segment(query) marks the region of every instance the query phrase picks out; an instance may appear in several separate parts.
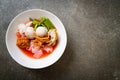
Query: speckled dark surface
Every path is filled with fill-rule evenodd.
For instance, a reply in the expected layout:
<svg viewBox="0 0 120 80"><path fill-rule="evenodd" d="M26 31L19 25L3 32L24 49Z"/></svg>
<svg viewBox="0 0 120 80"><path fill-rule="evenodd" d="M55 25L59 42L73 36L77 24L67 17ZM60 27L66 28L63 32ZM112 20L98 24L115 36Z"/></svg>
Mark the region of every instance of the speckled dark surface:
<svg viewBox="0 0 120 80"><path fill-rule="evenodd" d="M120 0L0 0L0 80L120 80ZM18 14L23 11L30 9L35 9L33 8L44 9L50 11L60 18L64 25L66 29L68 36L68 42L67 47L62 57L54 64L53 65L43 69L35 70L25 68L16 63L11 57L8 52L6 46L5 41L5 37L6 31L11 20Z"/></svg>

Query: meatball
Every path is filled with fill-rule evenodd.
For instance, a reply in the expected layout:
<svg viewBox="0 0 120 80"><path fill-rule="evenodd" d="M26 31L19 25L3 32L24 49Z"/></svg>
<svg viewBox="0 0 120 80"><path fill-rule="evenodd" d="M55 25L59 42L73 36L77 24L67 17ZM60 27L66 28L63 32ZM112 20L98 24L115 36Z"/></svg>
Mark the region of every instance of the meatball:
<svg viewBox="0 0 120 80"><path fill-rule="evenodd" d="M36 34L40 37L42 37L46 35L48 31L47 28L40 26L36 29Z"/></svg>
<svg viewBox="0 0 120 80"><path fill-rule="evenodd" d="M30 39L33 39L34 38L34 34L35 32L33 28L34 27L27 27L26 31L25 32L26 37Z"/></svg>
<svg viewBox="0 0 120 80"><path fill-rule="evenodd" d="M30 44L30 40L28 38L24 37L17 39L17 41L16 45L21 48L29 48Z"/></svg>

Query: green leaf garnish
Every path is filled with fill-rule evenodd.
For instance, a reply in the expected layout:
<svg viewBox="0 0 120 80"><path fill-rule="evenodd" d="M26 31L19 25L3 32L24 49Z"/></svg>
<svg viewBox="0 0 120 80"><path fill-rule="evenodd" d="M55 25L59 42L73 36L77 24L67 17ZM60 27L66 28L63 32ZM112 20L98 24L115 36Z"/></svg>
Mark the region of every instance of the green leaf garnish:
<svg viewBox="0 0 120 80"><path fill-rule="evenodd" d="M38 26L42 26L47 28L49 30L50 29L54 29L55 28L53 24L49 19L45 17L41 17L40 21L39 21L36 19L29 18L30 20L30 22L31 20L34 28L34 30L36 30Z"/></svg>

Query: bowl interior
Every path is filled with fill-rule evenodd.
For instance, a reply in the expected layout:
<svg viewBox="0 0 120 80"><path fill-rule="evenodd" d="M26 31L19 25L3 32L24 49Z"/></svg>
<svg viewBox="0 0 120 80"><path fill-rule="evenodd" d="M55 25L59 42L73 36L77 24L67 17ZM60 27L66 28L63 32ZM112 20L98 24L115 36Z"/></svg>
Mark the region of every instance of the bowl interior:
<svg viewBox="0 0 120 80"><path fill-rule="evenodd" d="M67 38L65 29L62 23L57 16L56 16L50 12L44 10L38 9L31 9L33 10L28 10L21 13L14 18L9 25L6 33L6 42L7 48L10 54L15 61L21 65L25 67L34 69L43 68L51 65L57 61L62 55L65 49L67 42ZM25 21L29 20L30 16L32 18L37 18L44 17L42 16L48 17L52 22L55 26L57 30L58 34L59 41L57 46L55 50L54 49L53 53L48 56L44 58L38 59L33 59L29 57L22 53L20 49L16 46L16 42L17 38L16 37L17 25Z"/></svg>

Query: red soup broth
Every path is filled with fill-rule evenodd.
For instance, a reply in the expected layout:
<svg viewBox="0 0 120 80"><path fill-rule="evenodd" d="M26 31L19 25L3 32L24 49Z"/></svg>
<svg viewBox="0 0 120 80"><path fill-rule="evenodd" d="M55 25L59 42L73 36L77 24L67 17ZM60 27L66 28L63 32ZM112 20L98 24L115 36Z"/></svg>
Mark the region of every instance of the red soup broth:
<svg viewBox="0 0 120 80"><path fill-rule="evenodd" d="M57 45L56 45L52 47L53 49L53 51L51 52L47 52L44 50L42 50L43 54L39 57L38 58L34 57L34 53L32 53L32 52L25 49L20 48L21 51L26 55L31 58L37 59L46 57L52 53L55 49ZM57 43L56 42L56 44L57 44Z"/></svg>

